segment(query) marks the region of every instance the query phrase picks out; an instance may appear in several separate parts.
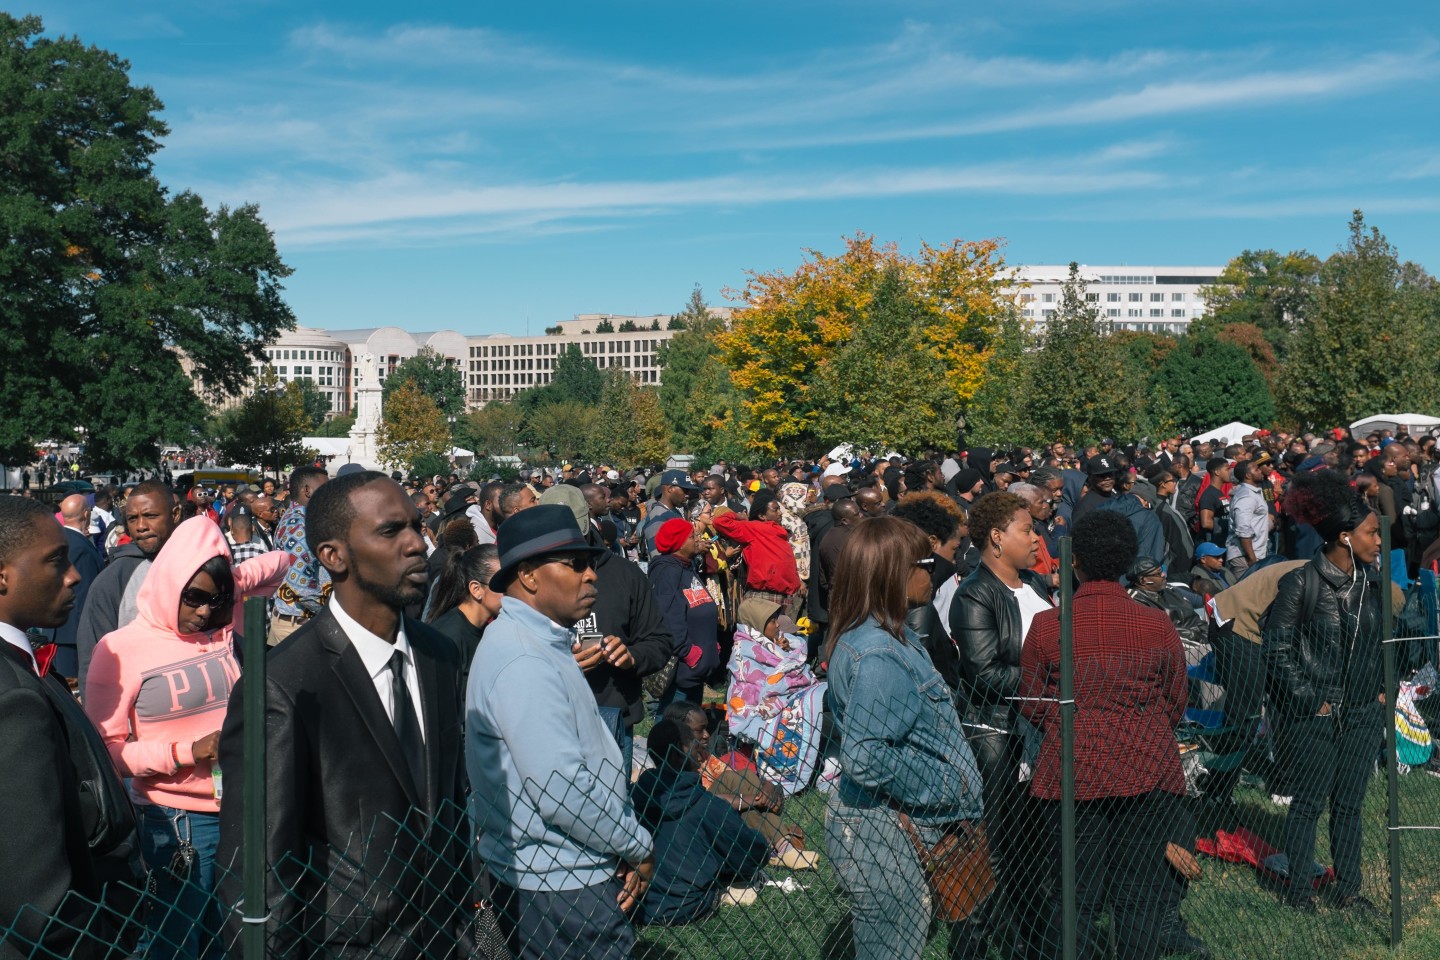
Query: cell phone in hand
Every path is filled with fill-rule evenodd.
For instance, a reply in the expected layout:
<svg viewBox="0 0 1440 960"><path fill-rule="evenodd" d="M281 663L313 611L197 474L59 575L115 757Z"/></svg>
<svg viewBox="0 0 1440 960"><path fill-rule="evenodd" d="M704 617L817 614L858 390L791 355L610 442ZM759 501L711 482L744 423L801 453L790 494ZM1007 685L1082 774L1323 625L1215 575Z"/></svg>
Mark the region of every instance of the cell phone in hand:
<svg viewBox="0 0 1440 960"><path fill-rule="evenodd" d="M594 648L603 642L603 635L599 633L581 633L578 638L578 644L581 652Z"/></svg>

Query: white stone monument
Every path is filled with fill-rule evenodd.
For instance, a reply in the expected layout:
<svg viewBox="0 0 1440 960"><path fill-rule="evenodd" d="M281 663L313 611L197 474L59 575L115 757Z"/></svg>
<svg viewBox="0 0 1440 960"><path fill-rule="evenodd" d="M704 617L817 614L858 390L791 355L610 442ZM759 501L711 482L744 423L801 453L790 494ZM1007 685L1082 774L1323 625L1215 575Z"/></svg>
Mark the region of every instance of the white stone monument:
<svg viewBox="0 0 1440 960"><path fill-rule="evenodd" d="M382 386L379 380L377 358L371 354L364 354L356 357L354 373L354 384L356 420L350 432L349 462L357 463L367 469L383 470L378 460L376 435L380 425L382 406ZM331 464L337 469L340 464Z"/></svg>

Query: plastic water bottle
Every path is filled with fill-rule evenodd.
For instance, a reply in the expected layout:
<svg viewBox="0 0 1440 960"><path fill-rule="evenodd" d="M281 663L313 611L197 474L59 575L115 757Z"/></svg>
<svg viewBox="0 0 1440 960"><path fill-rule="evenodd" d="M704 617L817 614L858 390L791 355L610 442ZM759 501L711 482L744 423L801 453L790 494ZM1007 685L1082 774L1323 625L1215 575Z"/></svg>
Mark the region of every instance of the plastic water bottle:
<svg viewBox="0 0 1440 960"><path fill-rule="evenodd" d="M215 761L212 765L212 782L214 799L218 802L223 799L223 788L222 771L219 763Z"/></svg>

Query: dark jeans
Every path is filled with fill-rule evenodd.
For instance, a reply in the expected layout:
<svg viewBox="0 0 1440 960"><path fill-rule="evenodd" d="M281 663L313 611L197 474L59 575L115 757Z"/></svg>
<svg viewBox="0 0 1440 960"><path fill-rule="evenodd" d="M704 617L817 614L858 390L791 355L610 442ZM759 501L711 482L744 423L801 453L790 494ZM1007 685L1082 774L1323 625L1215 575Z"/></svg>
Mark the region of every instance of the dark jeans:
<svg viewBox="0 0 1440 960"><path fill-rule="evenodd" d="M499 925L515 960L631 960L635 939L631 925L619 908L617 898L621 888L618 881L612 880L593 887L554 892L518 890L498 881L495 886L494 901Z"/></svg>
<svg viewBox="0 0 1440 960"><path fill-rule="evenodd" d="M1336 876L1337 896L1358 895L1361 884L1361 809L1368 782L1372 775L1387 709L1379 703L1367 703L1357 708L1343 708L1327 717L1277 717L1276 738L1280 761L1294 792L1284 829L1284 850L1289 860L1291 877L1290 898L1301 900L1315 896L1308 872L1314 857L1318 819L1328 805L1330 812L1330 845Z"/></svg>
<svg viewBox="0 0 1440 960"><path fill-rule="evenodd" d="M622 757L622 768L627 782L631 779L633 768L633 728L629 726L625 718L625 711L617 707L600 706L598 710L602 720L615 738L620 749Z"/></svg>
<svg viewBox="0 0 1440 960"><path fill-rule="evenodd" d="M1204 822L1201 830L1208 835L1219 829L1231 829L1235 826L1226 805L1239 781L1244 763L1243 757L1232 757L1247 752L1255 738L1254 733L1263 707L1266 670L1260 645L1226 629L1210 631L1215 658L1216 681L1225 689L1225 725L1230 731L1210 738L1210 748L1233 764L1229 770L1212 770L1205 783L1205 794L1210 806L1206 813L1219 816L1220 820Z"/></svg>
<svg viewBox="0 0 1440 960"><path fill-rule="evenodd" d="M151 872L153 892L147 899L145 918L149 960L220 960L226 955L221 932L221 909L215 897L215 857L219 833L219 815L186 811L157 805L139 806L139 837L144 858ZM187 838L197 851L195 867L187 880L178 880L168 867L179 845L179 838Z"/></svg>
<svg viewBox="0 0 1440 960"><path fill-rule="evenodd" d="M1018 781L1023 743L1019 737L1006 732L967 725L966 733L981 773L984 797L985 820L998 889L988 904L992 944L999 946L1009 928L1014 957L1023 960L1045 956L1039 951L1038 922L1048 897L1046 835L1040 823L1045 813L1029 794L1028 784Z"/></svg>
<svg viewBox="0 0 1440 960"><path fill-rule="evenodd" d="M1115 935L1117 960L1152 960L1159 955L1159 923L1168 906L1165 848L1172 826L1176 797L1158 791L1132 797L1106 798L1076 802L1077 959L1086 960L1101 953L1095 941L1094 922L1109 897ZM1055 881L1046 923L1048 956L1061 955L1061 892L1058 857L1053 860ZM1046 801L1055 808L1052 827L1057 845L1059 828L1058 801Z"/></svg>

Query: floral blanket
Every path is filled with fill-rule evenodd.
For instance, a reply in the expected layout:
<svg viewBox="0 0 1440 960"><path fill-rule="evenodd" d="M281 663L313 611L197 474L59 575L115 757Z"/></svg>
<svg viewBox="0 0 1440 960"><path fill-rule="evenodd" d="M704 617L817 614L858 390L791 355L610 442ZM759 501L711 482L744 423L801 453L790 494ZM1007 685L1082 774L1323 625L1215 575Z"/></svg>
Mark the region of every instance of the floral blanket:
<svg viewBox="0 0 1440 960"><path fill-rule="evenodd" d="M742 624L737 627L732 655L729 663L728 722L731 735L754 746L754 759L762 775L779 785L788 796L799 792L809 784L818 761L825 682L818 680L806 662L807 648L805 638L787 634L777 641L768 640Z"/></svg>

